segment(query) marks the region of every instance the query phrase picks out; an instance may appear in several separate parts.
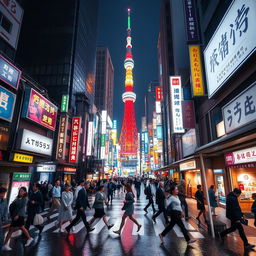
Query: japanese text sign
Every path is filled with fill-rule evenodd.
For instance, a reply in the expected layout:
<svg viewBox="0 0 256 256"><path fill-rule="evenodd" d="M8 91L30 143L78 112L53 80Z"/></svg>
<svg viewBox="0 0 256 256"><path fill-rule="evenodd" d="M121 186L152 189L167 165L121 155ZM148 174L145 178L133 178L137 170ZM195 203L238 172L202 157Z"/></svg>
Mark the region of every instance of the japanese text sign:
<svg viewBox="0 0 256 256"><path fill-rule="evenodd" d="M31 152L40 154L45 155L51 156L52 152L53 145L53 141L52 139L47 137L33 132L29 130L24 129L22 135L22 137L20 149Z"/></svg>
<svg viewBox="0 0 256 256"><path fill-rule="evenodd" d="M199 32L198 28L196 10L196 5L194 0L184 0L185 18L185 20L187 39L188 42L196 42L200 40L199 36Z"/></svg>
<svg viewBox="0 0 256 256"><path fill-rule="evenodd" d="M92 154L93 137L93 121L89 121L91 122L88 122L88 131L87 138L86 153L87 156L91 156Z"/></svg>
<svg viewBox="0 0 256 256"><path fill-rule="evenodd" d="M237 151L230 153L225 154L225 161L227 166L244 163L256 162L256 147L253 147L249 148Z"/></svg>
<svg viewBox="0 0 256 256"><path fill-rule="evenodd" d="M256 83L253 84L253 85L248 88L239 95L225 106L224 106L222 110L223 112L223 118L224 120L226 133L229 133L243 126L256 120Z"/></svg>
<svg viewBox="0 0 256 256"><path fill-rule="evenodd" d="M33 156L23 154L15 153L14 154L13 161L16 162L32 163L33 163Z"/></svg>
<svg viewBox="0 0 256 256"><path fill-rule="evenodd" d="M57 159L60 160L65 160L66 142L67 131L68 117L66 116L62 116L60 117L59 132L58 136L57 151Z"/></svg>
<svg viewBox="0 0 256 256"><path fill-rule="evenodd" d="M11 63L2 56L0 54L0 80L17 90L18 89L21 73L22 72Z"/></svg>
<svg viewBox="0 0 256 256"><path fill-rule="evenodd" d="M13 180L22 180L27 181L25 180L30 180L31 174L29 173L13 173Z"/></svg>
<svg viewBox="0 0 256 256"><path fill-rule="evenodd" d="M12 120L14 108L15 107L16 95L2 87L1 85L0 87L0 118L9 122L13 121Z"/></svg>
<svg viewBox="0 0 256 256"><path fill-rule="evenodd" d="M0 11L2 15L2 19L5 21L1 21L0 30L0 36L14 48L16 49L17 47L20 29L22 21L23 15L23 10L19 4L16 0L0 0Z"/></svg>
<svg viewBox="0 0 256 256"><path fill-rule="evenodd" d="M7 150L8 146L9 139L10 133L10 131L9 124L5 125L7 124L1 124L0 127L0 150Z"/></svg>
<svg viewBox="0 0 256 256"><path fill-rule="evenodd" d="M177 76L171 76L170 79L170 85L171 97L171 101L172 121L172 127L173 133L184 133L183 124L182 111L182 107L181 103L182 101L181 82L181 78Z"/></svg>
<svg viewBox="0 0 256 256"><path fill-rule="evenodd" d="M161 86L157 86L156 88L155 86L156 96L156 101L162 101L162 97L163 99L162 94L162 87Z"/></svg>
<svg viewBox="0 0 256 256"><path fill-rule="evenodd" d="M68 112L69 97L68 95L62 95L61 108L61 112Z"/></svg>
<svg viewBox="0 0 256 256"><path fill-rule="evenodd" d="M212 97L231 76L248 58L256 49L256 29L255 31L256 23L256 0L234 0L227 11L207 46L204 52L205 66L209 98Z"/></svg>
<svg viewBox="0 0 256 256"><path fill-rule="evenodd" d="M191 45L189 46L190 62L191 72L192 90L193 96L203 96L204 94L204 86L202 68L201 61L200 46L198 45Z"/></svg>
<svg viewBox="0 0 256 256"><path fill-rule="evenodd" d="M71 163L77 163L78 159L78 155L79 143L80 137L81 121L81 117L73 117L72 120L72 131L70 144L69 161Z"/></svg>
<svg viewBox="0 0 256 256"><path fill-rule="evenodd" d="M56 127L57 113L58 108L52 103L40 94L33 89L27 89L26 92L26 98L23 110L24 116L29 119L53 131L54 131Z"/></svg>
<svg viewBox="0 0 256 256"><path fill-rule="evenodd" d="M185 100L187 101L182 101L182 105L183 121L183 127L188 129L195 128L195 116L194 103L191 99L191 101L189 101Z"/></svg>

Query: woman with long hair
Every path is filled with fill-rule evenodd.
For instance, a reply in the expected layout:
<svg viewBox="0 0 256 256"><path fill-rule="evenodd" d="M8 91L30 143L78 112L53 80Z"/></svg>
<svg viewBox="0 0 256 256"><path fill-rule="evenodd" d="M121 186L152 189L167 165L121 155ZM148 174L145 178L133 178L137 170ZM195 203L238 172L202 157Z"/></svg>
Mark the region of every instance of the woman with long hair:
<svg viewBox="0 0 256 256"><path fill-rule="evenodd" d="M182 220L183 217L184 219L184 214L182 210L181 203L178 196L179 191L176 185L172 185L170 188L170 196L168 199L169 206L168 204L167 209L168 214L171 216L171 221L166 227L163 231L163 232L159 234L160 239L162 244L163 244L163 237L177 224L181 230L188 244L196 242L196 240L194 240L190 239L190 238Z"/></svg>
<svg viewBox="0 0 256 256"><path fill-rule="evenodd" d="M97 218L102 218L105 224L109 230L115 225L111 224L108 224L106 216L104 209L104 204L108 205L107 204L107 200L106 196L104 192L104 185L102 185L99 187L99 191L97 192L95 196L95 200L93 206L93 207L95 210L94 216L93 217L89 222L90 226Z"/></svg>
<svg viewBox="0 0 256 256"><path fill-rule="evenodd" d="M119 235L121 234L121 231L125 223L126 218L129 217L129 219L135 223L138 227L137 231L138 233L142 226L142 224L141 226L133 216L134 210L134 201L135 203L134 197L135 197L130 184L126 183L128 184L125 184L125 188L127 193L126 192L125 198L124 205L122 209L123 210L125 211L122 217L122 221L119 230L113 232Z"/></svg>
<svg viewBox="0 0 256 256"><path fill-rule="evenodd" d="M204 201L205 200L204 196L204 192L202 191L202 187L201 185L197 185L197 189L198 189L195 194L195 198L197 201L197 208L199 211L198 216L195 218L197 219L199 224L201 223L200 218L201 215L203 214L204 219L206 224L207 224L206 213L206 211Z"/></svg>
<svg viewBox="0 0 256 256"><path fill-rule="evenodd" d="M21 187L19 190L17 198L12 202L9 208L11 219L12 220L6 237L4 243L4 247L3 245L2 250L9 251L13 249L9 246L9 241L13 232L17 229L20 229L27 238L27 243L26 241L25 247L29 246L33 241L33 239L30 235L28 231L25 227L24 225L24 221L26 214L26 207L28 199L27 198L27 191L26 187Z"/></svg>

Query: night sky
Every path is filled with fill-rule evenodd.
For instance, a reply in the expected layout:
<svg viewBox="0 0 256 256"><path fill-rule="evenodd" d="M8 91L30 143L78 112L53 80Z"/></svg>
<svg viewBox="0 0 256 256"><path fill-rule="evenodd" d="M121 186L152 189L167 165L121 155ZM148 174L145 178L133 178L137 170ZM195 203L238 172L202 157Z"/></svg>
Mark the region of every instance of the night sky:
<svg viewBox="0 0 256 256"><path fill-rule="evenodd" d="M160 25L159 26L161 0L100 0L98 28L98 46L105 46L109 48L115 72L114 77L114 112L113 119L116 119L118 123L118 132L120 132L122 119L123 119L123 104L121 96L124 91L125 70L123 64L125 56L126 50L127 8L131 8L131 21L133 53L133 57L135 62L134 70L134 90L137 95L137 99L135 103L135 108L138 132L141 128L141 118L144 114L144 98L149 81L158 80L157 42Z"/></svg>

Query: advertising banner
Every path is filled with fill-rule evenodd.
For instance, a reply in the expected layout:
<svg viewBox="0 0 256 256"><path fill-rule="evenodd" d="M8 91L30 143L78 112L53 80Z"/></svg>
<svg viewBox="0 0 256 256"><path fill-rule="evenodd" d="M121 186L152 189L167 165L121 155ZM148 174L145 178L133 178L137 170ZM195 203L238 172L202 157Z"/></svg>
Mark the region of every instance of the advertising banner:
<svg viewBox="0 0 256 256"><path fill-rule="evenodd" d="M38 92L31 88L26 90L26 94L25 101L23 108L23 116L53 131L55 131L56 126L57 114L58 108L52 103Z"/></svg>
<svg viewBox="0 0 256 256"><path fill-rule="evenodd" d="M201 60L201 53L200 46L198 45L190 45L189 48L190 60L191 76L192 88L192 92L193 96L204 96L204 87L203 74Z"/></svg>
<svg viewBox="0 0 256 256"><path fill-rule="evenodd" d="M9 139L10 133L10 129L8 125L5 125L1 124L0 127L0 150L7 150L8 146Z"/></svg>
<svg viewBox="0 0 256 256"><path fill-rule="evenodd" d="M189 100L185 100L187 101L182 101L182 105L183 123L183 127L189 129L195 128L195 117L194 102Z"/></svg>
<svg viewBox="0 0 256 256"><path fill-rule="evenodd" d="M182 141L183 157L185 157L194 153L197 147L197 145L196 134L195 129L189 129L182 137Z"/></svg>
<svg viewBox="0 0 256 256"><path fill-rule="evenodd" d="M69 97L68 95L62 95L61 108L61 112L68 112Z"/></svg>
<svg viewBox="0 0 256 256"><path fill-rule="evenodd" d="M225 161L227 166L233 165L236 164L240 164L247 163L256 162L256 147L253 147L249 148L233 152L225 154Z"/></svg>
<svg viewBox="0 0 256 256"><path fill-rule="evenodd" d="M59 160L65 160L66 142L67 132L68 116L65 115L60 117L59 132L58 137L57 150L57 154L56 158Z"/></svg>
<svg viewBox="0 0 256 256"><path fill-rule="evenodd" d="M78 159L78 153L80 137L81 121L81 117L73 117L72 120L72 131L70 143L69 161L71 163L77 163Z"/></svg>
<svg viewBox="0 0 256 256"><path fill-rule="evenodd" d="M17 90L18 88L21 75L21 71L10 62L1 55L0 56L0 80L7 84L13 88ZM1 25L0 27L1 29ZM1 35L1 31L0 33Z"/></svg>
<svg viewBox="0 0 256 256"><path fill-rule="evenodd" d="M92 150L93 134L94 134L93 131L93 121L89 121L91 122L88 122L88 128L87 139L86 152L86 156L91 156L92 154Z"/></svg>
<svg viewBox="0 0 256 256"><path fill-rule="evenodd" d="M2 87L1 85L0 88L0 119L2 119L6 121L11 122L12 120L15 104L16 99L16 95Z"/></svg>
<svg viewBox="0 0 256 256"><path fill-rule="evenodd" d="M156 96L156 101L162 101L163 97L162 96L162 87L161 86L157 86L156 88L155 86Z"/></svg>
<svg viewBox="0 0 256 256"><path fill-rule="evenodd" d="M41 164L37 166L37 170L35 171L40 172L56 172L56 165L42 164Z"/></svg>
<svg viewBox="0 0 256 256"><path fill-rule="evenodd" d="M33 163L33 156L23 154L15 153L14 154L13 161L16 162L31 163Z"/></svg>

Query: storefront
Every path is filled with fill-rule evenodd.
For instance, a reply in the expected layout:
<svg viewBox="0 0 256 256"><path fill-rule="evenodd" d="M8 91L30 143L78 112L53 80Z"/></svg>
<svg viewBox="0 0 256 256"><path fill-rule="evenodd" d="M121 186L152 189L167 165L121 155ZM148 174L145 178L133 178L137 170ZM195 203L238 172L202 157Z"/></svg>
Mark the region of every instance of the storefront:
<svg viewBox="0 0 256 256"><path fill-rule="evenodd" d="M192 159L192 160L187 161L179 164L179 168L181 173L182 178L186 181L187 191L187 196L189 197L193 197L197 190L197 185L201 185L202 184L201 177L200 169L198 168L198 164L196 161L196 159Z"/></svg>
<svg viewBox="0 0 256 256"><path fill-rule="evenodd" d="M63 172L64 174L63 179L64 183L70 183L75 182L76 171L77 169L73 167L64 167Z"/></svg>
<svg viewBox="0 0 256 256"><path fill-rule="evenodd" d="M54 181L54 177L56 172L56 165L53 164L41 163L37 165L36 170L36 180L40 182L52 182Z"/></svg>
<svg viewBox="0 0 256 256"><path fill-rule="evenodd" d="M219 204L225 205L226 203L226 193L225 184L224 173L224 169L213 169L214 178L214 182L216 191L216 193L215 193L218 199Z"/></svg>
<svg viewBox="0 0 256 256"><path fill-rule="evenodd" d="M230 173L232 189L236 188L240 188L242 192L240 199L240 204L242 211L247 212L251 212L251 206L253 202L252 197L252 193L256 193L256 146L225 154L226 165L228 168Z"/></svg>

